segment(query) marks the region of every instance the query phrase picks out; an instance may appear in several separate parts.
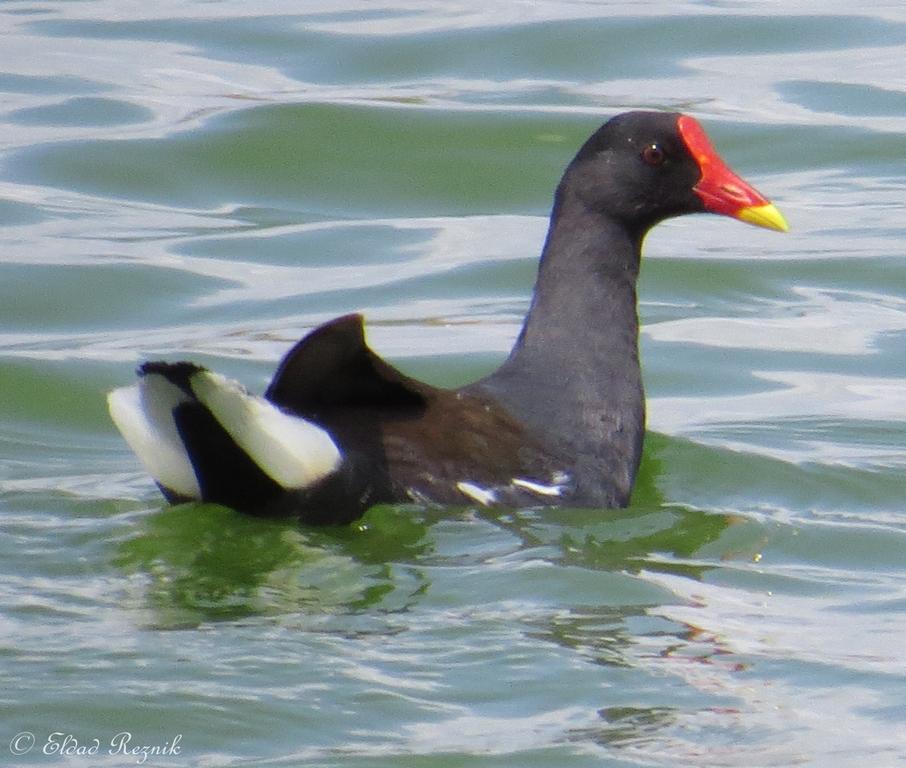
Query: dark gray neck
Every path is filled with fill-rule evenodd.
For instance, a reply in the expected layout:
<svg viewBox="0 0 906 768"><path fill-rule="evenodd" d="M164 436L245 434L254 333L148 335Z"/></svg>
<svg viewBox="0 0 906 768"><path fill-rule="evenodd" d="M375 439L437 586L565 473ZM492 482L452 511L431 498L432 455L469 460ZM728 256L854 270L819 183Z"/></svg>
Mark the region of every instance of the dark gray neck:
<svg viewBox="0 0 906 768"><path fill-rule="evenodd" d="M573 462L580 500L609 505L626 503L638 465L644 429L644 400L638 354L638 325L636 294L641 240L615 221L558 196L541 260L532 304L512 353L498 371L477 385L500 401L543 439L551 439Z"/></svg>

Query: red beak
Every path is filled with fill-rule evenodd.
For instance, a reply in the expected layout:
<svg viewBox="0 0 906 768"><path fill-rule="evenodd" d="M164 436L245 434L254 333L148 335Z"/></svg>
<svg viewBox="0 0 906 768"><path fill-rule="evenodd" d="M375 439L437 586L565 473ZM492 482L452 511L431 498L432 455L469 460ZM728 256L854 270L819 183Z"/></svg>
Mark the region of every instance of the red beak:
<svg viewBox="0 0 906 768"><path fill-rule="evenodd" d="M677 121L678 131L690 153L701 169L701 178L693 189L702 201L706 210L718 214L733 217L752 224L781 231L788 231L788 224L777 208L766 198L732 171L717 154L700 124L692 117L681 115Z"/></svg>

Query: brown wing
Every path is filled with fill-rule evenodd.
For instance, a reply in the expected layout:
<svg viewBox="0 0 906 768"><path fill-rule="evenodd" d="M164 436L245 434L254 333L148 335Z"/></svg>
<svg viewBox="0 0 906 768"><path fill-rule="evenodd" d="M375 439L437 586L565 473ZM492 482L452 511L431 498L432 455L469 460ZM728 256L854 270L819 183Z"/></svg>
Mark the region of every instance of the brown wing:
<svg viewBox="0 0 906 768"><path fill-rule="evenodd" d="M533 505L552 502L553 496L562 499L571 494L571 482L565 465L554 450L536 436L527 432L502 406L491 400L456 391L434 390L427 399L423 419L391 418L382 422L382 438L389 474L397 496L428 500L438 503L464 503L476 500L486 492L490 494L486 503L513 505ZM469 491L477 488L478 494Z"/></svg>
<svg viewBox="0 0 906 768"><path fill-rule="evenodd" d="M303 415L314 415L326 408L407 408L420 409L425 405L423 391L431 388L404 375L376 355L365 343L362 315L350 314L324 324L303 338L283 359L265 395L270 400L280 406Z"/></svg>
<svg viewBox="0 0 906 768"><path fill-rule="evenodd" d="M353 471L367 478L373 501L399 502L413 500L462 504L475 500L461 488L477 487L492 490L497 504L538 503L539 497L510 482L517 478L540 484L549 483L563 469L538 439L530 434L496 401L473 393L433 387L406 376L376 355L365 343L362 317L354 313L329 322L306 336L285 356L265 396L274 403L319 423L333 435Z"/></svg>

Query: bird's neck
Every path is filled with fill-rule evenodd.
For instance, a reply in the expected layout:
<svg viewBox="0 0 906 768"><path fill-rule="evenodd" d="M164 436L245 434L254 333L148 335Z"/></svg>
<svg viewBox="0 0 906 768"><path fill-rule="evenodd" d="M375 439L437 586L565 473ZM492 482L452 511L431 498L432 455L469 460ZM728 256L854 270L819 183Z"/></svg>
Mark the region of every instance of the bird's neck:
<svg viewBox="0 0 906 768"><path fill-rule="evenodd" d="M509 359L515 363L533 368L547 360L558 359L573 364L569 367L601 372L613 368L625 368L627 359L637 362L636 354L638 329L636 289L640 263L640 240L620 224L601 215L577 206L556 209L541 258L532 301L521 332Z"/></svg>
<svg viewBox="0 0 906 768"><path fill-rule="evenodd" d="M638 465L644 428L644 400L638 354L638 323L636 293L642 235L633 234L618 222L558 196L540 264L532 303L512 352L502 367L486 381L498 399L539 432L551 437L575 454L588 458L592 464L590 471L612 476L627 495Z"/></svg>

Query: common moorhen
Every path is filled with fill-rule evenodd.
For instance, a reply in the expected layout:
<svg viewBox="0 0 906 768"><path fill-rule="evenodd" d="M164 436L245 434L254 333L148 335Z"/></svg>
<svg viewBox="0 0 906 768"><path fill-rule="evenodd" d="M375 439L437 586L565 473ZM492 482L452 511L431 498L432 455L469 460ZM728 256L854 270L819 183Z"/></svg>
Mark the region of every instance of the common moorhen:
<svg viewBox="0 0 906 768"><path fill-rule="evenodd" d="M239 384L191 363L148 362L139 368L139 384L109 394L111 417L170 502L205 499L258 515L295 515L307 523L338 524L354 520L373 504L401 502L519 506L557 505L614 507L628 504L642 449L645 407L638 353L637 281L643 237L659 221L682 214L713 212L784 232L788 226L777 208L724 165L697 121L686 115L638 111L612 117L585 142L566 170L557 188L531 305L513 349L498 371L458 390L437 388L405 376L366 346L361 315L346 315L315 329L286 354L263 398L247 393Z"/></svg>

